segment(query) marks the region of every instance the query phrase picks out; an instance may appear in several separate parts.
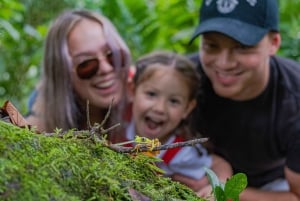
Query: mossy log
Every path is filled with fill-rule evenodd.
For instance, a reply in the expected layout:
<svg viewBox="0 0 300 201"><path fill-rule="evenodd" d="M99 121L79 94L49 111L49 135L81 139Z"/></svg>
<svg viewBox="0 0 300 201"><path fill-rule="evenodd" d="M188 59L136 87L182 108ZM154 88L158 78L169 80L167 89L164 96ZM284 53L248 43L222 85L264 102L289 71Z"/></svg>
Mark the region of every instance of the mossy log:
<svg viewBox="0 0 300 201"><path fill-rule="evenodd" d="M37 134L27 129L23 129L2 121L0 121L0 200L35 201L33 200L41 201L45 200L54 201L66 201L97 200L101 201L112 200L120 201L133 200L159 200L163 201L174 200L179 200L198 201L205 200L196 196L193 191L178 182L174 182L168 178L159 175L157 167L153 164L157 159L148 157L142 154L138 154L134 156L128 154L118 153L112 150L100 143L95 143L91 138L79 139L74 135L72 135L72 131L65 137L46 136L42 134Z"/></svg>

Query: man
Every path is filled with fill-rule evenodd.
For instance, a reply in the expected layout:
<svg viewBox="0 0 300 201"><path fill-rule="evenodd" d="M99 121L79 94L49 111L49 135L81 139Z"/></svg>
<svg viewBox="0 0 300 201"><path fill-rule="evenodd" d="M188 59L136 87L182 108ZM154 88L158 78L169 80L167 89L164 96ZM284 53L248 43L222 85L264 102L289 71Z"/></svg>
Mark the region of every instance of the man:
<svg viewBox="0 0 300 201"><path fill-rule="evenodd" d="M278 27L278 6L276 0L203 0L200 12L200 23L193 36L192 40L201 35L200 51L199 55L201 63L199 70L203 78L202 94L198 98L198 105L194 118L196 131L209 138L213 146L213 151L228 160L233 167L234 173L241 172L246 173L248 180L248 188L240 195L240 200L262 201L292 201L300 200L300 64L290 60L279 57L275 55L280 46L281 38ZM197 189L197 182L176 174L175 179L188 183L191 188Z"/></svg>

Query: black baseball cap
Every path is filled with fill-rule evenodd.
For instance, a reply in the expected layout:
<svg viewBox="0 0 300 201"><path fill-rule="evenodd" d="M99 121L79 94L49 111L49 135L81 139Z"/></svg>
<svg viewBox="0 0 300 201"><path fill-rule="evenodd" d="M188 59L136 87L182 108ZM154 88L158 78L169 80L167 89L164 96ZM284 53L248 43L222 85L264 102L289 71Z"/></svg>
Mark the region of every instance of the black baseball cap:
<svg viewBox="0 0 300 201"><path fill-rule="evenodd" d="M279 14L277 0L203 0L200 10L200 21L190 41L190 43L201 34L207 32L218 32L226 35L238 41L242 44L251 46L256 44L270 31L279 32Z"/></svg>

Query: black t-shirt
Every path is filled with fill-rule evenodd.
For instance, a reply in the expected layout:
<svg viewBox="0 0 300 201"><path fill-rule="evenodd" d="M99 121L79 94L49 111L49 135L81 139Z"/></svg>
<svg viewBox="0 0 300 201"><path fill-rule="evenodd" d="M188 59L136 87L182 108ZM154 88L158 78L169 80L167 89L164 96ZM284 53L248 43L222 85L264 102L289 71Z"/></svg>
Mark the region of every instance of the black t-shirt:
<svg viewBox="0 0 300 201"><path fill-rule="evenodd" d="M283 168L286 164L292 170L300 173L300 64L284 58L276 57L272 57L270 61L270 79L267 87L263 93L254 99L247 101L235 101L223 98L216 95L213 90L210 82L199 65L199 71L202 76L203 87L202 92L198 98L198 105L193 115L194 128L204 136L209 137L210 141L214 146L214 151L228 160L233 167L234 173L241 172L247 174L249 186L259 187L279 177L284 177Z"/></svg>

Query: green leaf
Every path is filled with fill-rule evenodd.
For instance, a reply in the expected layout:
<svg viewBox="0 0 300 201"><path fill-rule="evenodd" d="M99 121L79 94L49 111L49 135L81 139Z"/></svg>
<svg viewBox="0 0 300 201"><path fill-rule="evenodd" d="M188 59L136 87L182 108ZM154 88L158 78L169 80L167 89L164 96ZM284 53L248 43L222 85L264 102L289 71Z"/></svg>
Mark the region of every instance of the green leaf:
<svg viewBox="0 0 300 201"><path fill-rule="evenodd" d="M239 194L246 188L247 184L247 178L245 174L243 173L238 173L234 175L225 183L225 189L224 189L226 197L226 201L227 199L231 199L234 201L239 201Z"/></svg>
<svg viewBox="0 0 300 201"><path fill-rule="evenodd" d="M7 21L5 20L1 20L0 18L0 24L9 34L15 41L18 41L20 39L20 35L18 31Z"/></svg>
<svg viewBox="0 0 300 201"><path fill-rule="evenodd" d="M223 187L217 186L216 187L214 190L214 194L215 198L216 201L225 201L226 196L224 190L221 188Z"/></svg>
<svg viewBox="0 0 300 201"><path fill-rule="evenodd" d="M219 180L217 176L211 169L204 167L204 169L207 175L209 181L212 187L214 192L215 192L215 188L218 186L222 188L222 187Z"/></svg>

